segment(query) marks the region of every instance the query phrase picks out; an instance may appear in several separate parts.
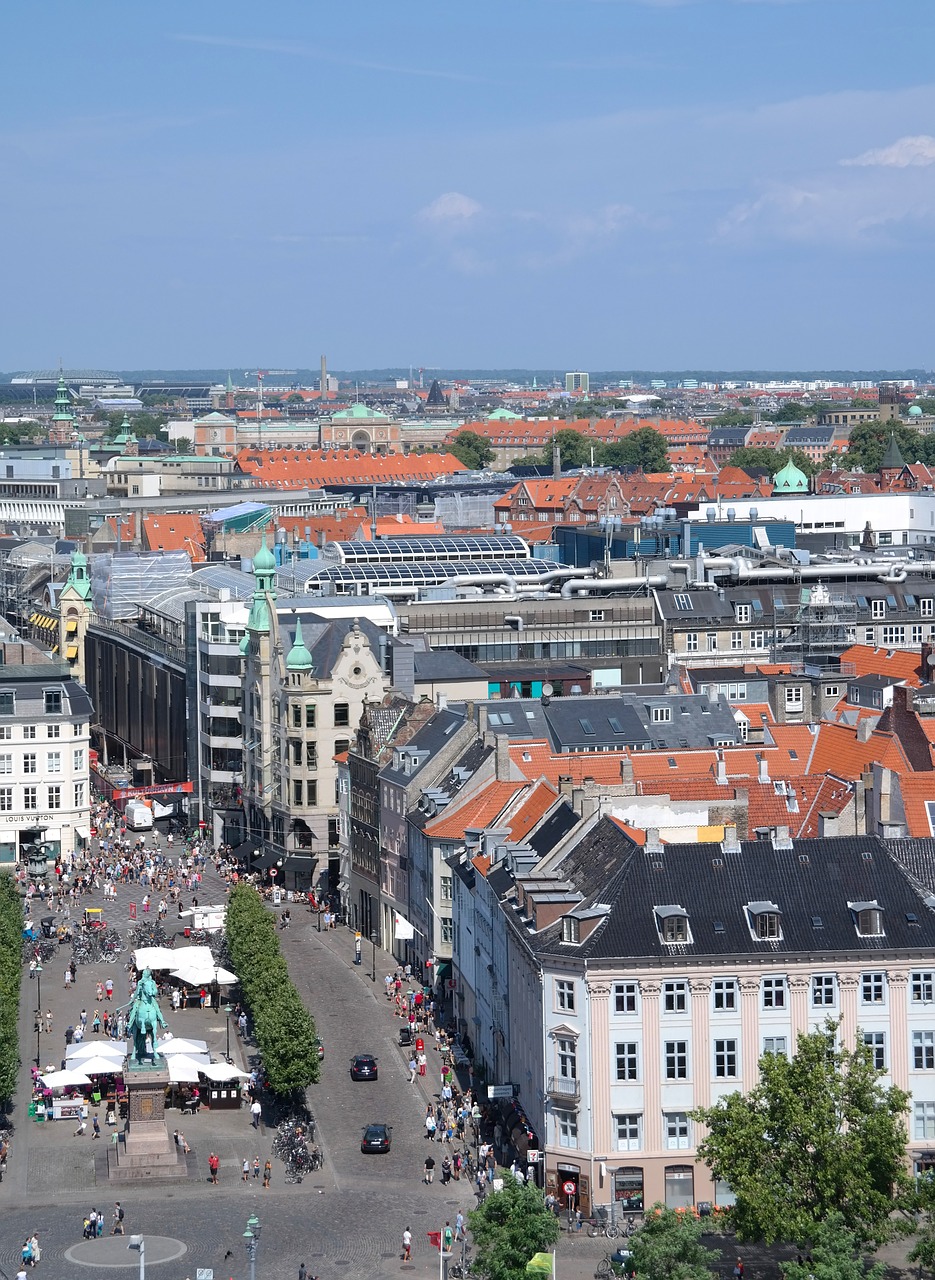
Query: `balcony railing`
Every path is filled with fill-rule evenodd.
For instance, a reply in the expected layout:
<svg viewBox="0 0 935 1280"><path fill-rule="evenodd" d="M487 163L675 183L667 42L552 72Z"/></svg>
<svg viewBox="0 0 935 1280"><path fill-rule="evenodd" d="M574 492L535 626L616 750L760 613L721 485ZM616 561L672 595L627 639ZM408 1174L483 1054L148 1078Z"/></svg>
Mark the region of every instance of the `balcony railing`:
<svg viewBox="0 0 935 1280"><path fill-rule="evenodd" d="M560 1076L549 1077L548 1092L551 1097L566 1102L577 1102L580 1098L580 1082L575 1078Z"/></svg>

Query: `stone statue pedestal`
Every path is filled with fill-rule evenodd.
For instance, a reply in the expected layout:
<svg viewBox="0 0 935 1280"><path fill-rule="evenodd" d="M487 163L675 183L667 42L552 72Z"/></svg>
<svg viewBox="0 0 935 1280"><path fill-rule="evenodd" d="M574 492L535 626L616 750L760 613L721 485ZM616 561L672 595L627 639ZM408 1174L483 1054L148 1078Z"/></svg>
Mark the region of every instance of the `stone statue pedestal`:
<svg viewBox="0 0 935 1280"><path fill-rule="evenodd" d="M185 1178L187 1174L187 1163L168 1132L165 1116L165 1091L170 1081L168 1070L162 1060L153 1065L129 1063L125 1075L128 1097L128 1127L125 1133L125 1142L121 1142L109 1152L108 1173L111 1180L134 1181Z"/></svg>

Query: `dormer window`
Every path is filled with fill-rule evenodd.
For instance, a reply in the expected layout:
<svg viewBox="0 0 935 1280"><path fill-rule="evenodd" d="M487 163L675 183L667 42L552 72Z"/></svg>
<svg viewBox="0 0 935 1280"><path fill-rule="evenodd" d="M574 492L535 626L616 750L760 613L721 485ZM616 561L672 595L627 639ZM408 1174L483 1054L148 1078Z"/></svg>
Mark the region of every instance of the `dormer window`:
<svg viewBox="0 0 935 1280"><path fill-rule="evenodd" d="M781 909L773 902L753 902L746 905L746 909L751 932L754 938L758 940L771 941L782 940Z"/></svg>
<svg viewBox="0 0 935 1280"><path fill-rule="evenodd" d="M690 931L688 914L685 908L677 905L655 907L655 912L657 919L657 926L662 942L666 944L687 944L692 942Z"/></svg>
<svg viewBox="0 0 935 1280"><path fill-rule="evenodd" d="M580 942L580 923L577 918L570 916L565 916L562 920L562 943L577 944Z"/></svg>
<svg viewBox="0 0 935 1280"><path fill-rule="evenodd" d="M883 918L883 911L876 900L860 902L848 903L854 917L858 935L862 937L880 937L884 935Z"/></svg>

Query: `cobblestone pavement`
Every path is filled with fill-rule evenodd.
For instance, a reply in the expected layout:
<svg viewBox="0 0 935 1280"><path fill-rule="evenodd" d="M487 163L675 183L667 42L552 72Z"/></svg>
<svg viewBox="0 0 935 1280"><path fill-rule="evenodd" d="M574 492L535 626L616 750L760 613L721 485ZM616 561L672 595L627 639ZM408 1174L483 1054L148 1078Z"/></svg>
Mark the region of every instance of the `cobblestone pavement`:
<svg viewBox="0 0 935 1280"><path fill-rule="evenodd" d="M327 1046L321 1081L308 1092L325 1158L325 1167L295 1186L282 1183L283 1165L274 1159L272 1188L240 1182L240 1161L270 1155L272 1131L264 1121L255 1133L246 1112L206 1111L184 1120L169 1111L169 1128L182 1127L193 1149L197 1174L190 1182L117 1189L96 1177L96 1159L106 1142L74 1137L71 1122L37 1124L27 1117L29 1063L35 1056L34 1017L39 985L24 975L21 1009L22 1082L12 1120L15 1126L9 1172L0 1186L0 1280L11 1280L17 1270L22 1242L32 1230L38 1231L44 1256L36 1275L53 1280L75 1280L90 1273L64 1255L80 1238L82 1216L94 1205L109 1217L116 1198L125 1206L127 1231L179 1238L189 1247L182 1259L148 1267L159 1280L194 1280L197 1267L212 1267L215 1280L244 1280L249 1273L242 1237L247 1217L256 1212L263 1225L257 1261L257 1280L295 1280L300 1261L322 1280L412 1276L427 1280L438 1276L438 1257L425 1236L475 1203L466 1182L423 1186L420 1176L427 1149L421 1118L438 1085L437 1054L430 1053L429 1074L410 1086L405 1055L396 1042L399 1024L383 994L382 979L393 959L378 950L375 984L369 964L353 965L353 936L346 929L318 932L316 918L295 907L292 927L280 934L291 972ZM63 990L64 954L42 973L42 1007L53 1012L53 1033L40 1033L41 1062L58 1064L64 1053L64 1027L76 1021L83 1006L93 1018L96 981L111 976L115 983L114 1006L127 1000L127 975L122 964L79 967L76 990ZM563 1280L588 1279L612 1242L564 1232L558 1244L558 1272ZM228 1030L223 1010L165 1011L171 1032L205 1039L216 1054L226 1052ZM393 1125L393 1145L389 1156L363 1156L358 1149L361 1128L374 1120ZM379 1079L373 1083L351 1083L348 1068L351 1055L370 1051L379 1058ZM129 925L128 905L140 894L121 886L116 907L107 904L105 918L125 932ZM775 1274L774 1259L745 1249L748 1280ZM211 872L199 895L201 903L223 899L223 888ZM399 1241L406 1225L413 1231L413 1263L402 1264ZM230 1044L234 1060L247 1063L254 1046L241 1043L231 1027ZM212 1149L221 1157L220 1186L208 1182L207 1157ZM729 1277L734 1246L727 1245L722 1275ZM128 1266L138 1266L137 1254L127 1253ZM439 1163L444 1149L437 1144L432 1151Z"/></svg>

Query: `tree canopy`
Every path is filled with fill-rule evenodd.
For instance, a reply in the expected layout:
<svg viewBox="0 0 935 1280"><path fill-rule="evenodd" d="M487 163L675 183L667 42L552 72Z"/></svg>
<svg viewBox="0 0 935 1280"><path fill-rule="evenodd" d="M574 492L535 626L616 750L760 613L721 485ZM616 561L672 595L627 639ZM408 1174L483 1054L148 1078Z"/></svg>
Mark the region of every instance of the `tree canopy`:
<svg viewBox="0 0 935 1280"><path fill-rule="evenodd" d="M848 468L860 467L867 473L878 472L892 434L896 441L904 460L908 463L919 461L929 463L935 461L935 437L923 436L907 423L891 421L869 421L855 425L848 438L848 448L842 463Z"/></svg>
<svg viewBox="0 0 935 1280"><path fill-rule="evenodd" d="M855 1233L848 1229L842 1213L833 1213L816 1226L809 1246L807 1259L779 1264L785 1280L881 1280L886 1270L884 1263L877 1263L868 1267L861 1255L861 1243Z"/></svg>
<svg viewBox="0 0 935 1280"><path fill-rule="evenodd" d="M468 1214L468 1221L476 1249L473 1269L491 1280L527 1280L526 1265L535 1253L549 1250L558 1237L558 1222L545 1205L543 1194L536 1186L517 1182L507 1170L498 1170L498 1176L504 1180L502 1190L488 1194L479 1207Z"/></svg>
<svg viewBox="0 0 935 1280"><path fill-rule="evenodd" d="M701 1235L705 1229L701 1221L692 1214L682 1214L656 1203L649 1211L643 1223L627 1244L632 1256L631 1266L640 1280L709 1280L715 1273L714 1267L719 1257L718 1252L702 1246Z"/></svg>
<svg viewBox="0 0 935 1280"><path fill-rule="evenodd" d="M252 885L238 885L229 896L226 920L226 935L231 958L253 1018L255 1034L271 1090L280 1095L287 1095L318 1081L319 1069L315 1024L290 978L272 917Z"/></svg>
<svg viewBox="0 0 935 1280"><path fill-rule="evenodd" d="M734 450L729 459L729 465L745 469L751 468L768 470L771 474L775 474L791 460L804 474L810 477L818 471L819 467L804 453L788 446L778 450L766 447L748 446Z"/></svg>
<svg viewBox="0 0 935 1280"><path fill-rule="evenodd" d="M448 445L448 450L467 467L472 470L480 470L489 465L494 459L494 454L486 439L474 432L467 430L461 430Z"/></svg>
<svg viewBox="0 0 935 1280"><path fill-rule="evenodd" d="M19 1053L18 1018L21 974L23 908L16 882L11 874L2 874L0 878L0 1103L7 1103L15 1092L20 1062Z"/></svg>
<svg viewBox="0 0 935 1280"><path fill-rule="evenodd" d="M650 426L644 426L619 440L605 444L572 428L564 428L555 434L555 442L559 448L563 468L596 465L615 467L637 467L646 472L666 472L670 469L667 454L668 445L663 435ZM540 461L541 465L550 465L552 460L552 443L543 450Z"/></svg>
<svg viewBox="0 0 935 1280"><path fill-rule="evenodd" d="M848 1051L839 1042L839 1023L829 1021L824 1028L799 1037L793 1058L767 1053L760 1061L760 1082L746 1094L735 1092L692 1114L708 1131L697 1151L716 1179L727 1181L737 1198L730 1220L740 1239L805 1242L816 1238L817 1225L840 1210L845 1227L862 1243L887 1241L898 1227L891 1217L895 1203L905 1202L912 1188L904 1163L908 1094L896 1087L884 1085L865 1044Z"/></svg>

